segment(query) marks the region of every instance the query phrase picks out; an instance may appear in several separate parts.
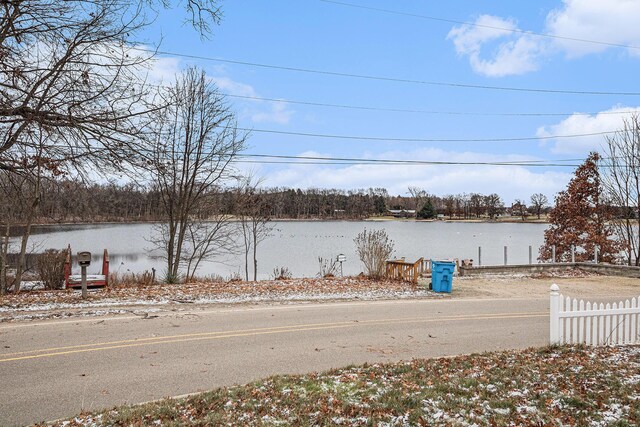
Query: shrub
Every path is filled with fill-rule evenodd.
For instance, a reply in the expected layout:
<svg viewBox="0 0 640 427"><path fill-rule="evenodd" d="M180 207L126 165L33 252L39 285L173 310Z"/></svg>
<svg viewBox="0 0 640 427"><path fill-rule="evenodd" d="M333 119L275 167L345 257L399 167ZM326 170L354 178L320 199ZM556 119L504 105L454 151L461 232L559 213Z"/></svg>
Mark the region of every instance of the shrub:
<svg viewBox="0 0 640 427"><path fill-rule="evenodd" d="M180 275L175 275L168 271L166 271L164 277L164 282L167 284L178 284L182 281Z"/></svg>
<svg viewBox="0 0 640 427"><path fill-rule="evenodd" d="M243 276L238 272L233 272L226 281L229 282L242 282L243 280Z"/></svg>
<svg viewBox="0 0 640 427"><path fill-rule="evenodd" d="M135 286L140 285L147 286L152 285L157 283L155 280L155 271L153 268L151 272L147 270L141 273L120 273L116 272L110 273L109 278L109 286Z"/></svg>
<svg viewBox="0 0 640 427"><path fill-rule="evenodd" d="M272 274L275 281L276 280L289 280L293 277L291 271L286 267L275 267Z"/></svg>
<svg viewBox="0 0 640 427"><path fill-rule="evenodd" d="M318 257L319 265L319 273L316 275L320 278L331 277L336 277L338 270L338 262L331 258L327 259L321 258L323 257Z"/></svg>
<svg viewBox="0 0 640 427"><path fill-rule="evenodd" d="M45 288L49 290L58 289L62 288L64 281L64 268L67 256L67 250L48 249L37 258L36 266L38 274Z"/></svg>
<svg viewBox="0 0 640 427"><path fill-rule="evenodd" d="M372 231L367 231L366 228L363 232L359 233L354 240L358 254L365 267L366 273L369 277L375 278L379 278L384 275L385 267L385 261L390 258L394 248L393 241L388 236L384 229Z"/></svg>

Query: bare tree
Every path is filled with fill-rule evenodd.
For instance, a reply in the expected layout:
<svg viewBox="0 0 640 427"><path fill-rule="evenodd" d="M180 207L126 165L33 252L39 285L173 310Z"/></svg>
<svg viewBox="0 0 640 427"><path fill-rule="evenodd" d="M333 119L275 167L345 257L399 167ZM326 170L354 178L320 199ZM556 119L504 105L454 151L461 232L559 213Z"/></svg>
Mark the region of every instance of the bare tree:
<svg viewBox="0 0 640 427"><path fill-rule="evenodd" d="M153 131L155 136L154 147L153 177L167 217L166 222L159 225L160 237L158 243L166 255L167 265L167 281L177 281L181 275L181 268L186 260L187 278L192 278L201 260L225 246L223 242L229 241L227 221L223 214L215 211L215 194L223 185L228 185L236 178L230 163L244 146L246 135L238 133L234 116L215 87L201 71L191 67L178 77L175 84L166 94L168 107L157 114ZM186 247L189 241L191 249Z"/></svg>
<svg viewBox="0 0 640 427"><path fill-rule="evenodd" d="M428 198L428 194L426 190L416 186L409 186L408 191L410 195L415 201L415 208L416 212L420 211L422 207L426 202Z"/></svg>
<svg viewBox="0 0 640 427"><path fill-rule="evenodd" d="M444 200L445 212L444 210L445 215L449 216L450 219L453 219L453 216L455 212L455 205L456 201L455 196L451 195L446 195L448 196L445 196L443 202Z"/></svg>
<svg viewBox="0 0 640 427"><path fill-rule="evenodd" d="M504 209L504 205L499 195L494 193L489 195L482 198L484 207L489 218L492 219Z"/></svg>
<svg viewBox="0 0 640 427"><path fill-rule="evenodd" d="M511 209L511 213L513 216L517 216L521 217L522 220L525 221L528 215L528 212L526 204L522 200L516 199L514 203L512 204Z"/></svg>
<svg viewBox="0 0 640 427"><path fill-rule="evenodd" d="M603 160L606 172L602 177L602 181L608 201L619 209L618 218L611 222L618 238L623 243L626 254L626 260L629 265L640 266L640 119L638 115L634 115L624 121L623 128L613 136L607 137L608 149L608 154Z"/></svg>
<svg viewBox="0 0 640 427"><path fill-rule="evenodd" d="M19 293L23 275L27 268L27 259L28 241L30 237L32 226L37 219L43 194L42 187L43 181L53 178L62 173L55 164L42 156L43 148L41 143L33 157L34 167L15 173L4 170L0 175L0 197L6 201L0 211L0 224L4 229L4 235L3 242L0 246L0 271L2 275L0 282L0 287L4 293L8 288L12 288L14 292ZM19 224L22 231L20 240L18 258L15 267L15 274L11 282L8 281L7 270L7 259L11 227Z"/></svg>
<svg viewBox="0 0 640 427"><path fill-rule="evenodd" d="M36 167L32 155L34 141L42 140L45 144L44 157L52 161L69 162L79 165L81 160L100 165L109 160L124 161L136 152L132 144L140 128L139 120L158 105L148 105L143 70L153 55L135 46L135 35L155 18L151 6L171 7L174 0L16 0L2 2L2 13L0 17L0 139L0 168L13 171ZM203 35L210 31L210 23L218 24L221 13L216 0L188 0L185 5L194 25ZM16 146L22 150L21 156L12 155Z"/></svg>
<svg viewBox="0 0 640 427"><path fill-rule="evenodd" d="M245 263L245 277L248 282L249 278L249 253L252 252L253 276L253 281L257 281L258 262L257 257L257 248L260 243L267 238L272 229L270 224L271 218L270 208L267 197L258 187L261 181L254 179L251 173L244 180L239 191L241 200L237 207L237 211L236 215L239 221L241 231L243 240Z"/></svg>
<svg viewBox="0 0 640 427"><path fill-rule="evenodd" d="M484 211L483 196L477 193L472 193L469 198L469 202L471 211L476 217L476 218L480 218Z"/></svg>
<svg viewBox="0 0 640 427"><path fill-rule="evenodd" d="M171 7L173 0L14 0L1 2L0 27L0 169L23 179L27 176L33 182L34 190L29 213L22 221L25 225L16 278L18 290L31 225L39 208L42 171L47 168L78 173L106 173L113 170L124 170L124 165L139 164L149 155L141 146L140 134L150 122L151 113L165 107L149 96L144 76L154 54L135 46L135 35L154 19L152 6ZM195 27L205 35L211 23L218 23L221 15L216 0L187 0L185 6Z"/></svg>
<svg viewBox="0 0 640 427"><path fill-rule="evenodd" d="M531 196L530 203L531 207L537 216L539 220L541 217L542 210L547 206L548 202L548 198L544 194L540 193L536 193Z"/></svg>

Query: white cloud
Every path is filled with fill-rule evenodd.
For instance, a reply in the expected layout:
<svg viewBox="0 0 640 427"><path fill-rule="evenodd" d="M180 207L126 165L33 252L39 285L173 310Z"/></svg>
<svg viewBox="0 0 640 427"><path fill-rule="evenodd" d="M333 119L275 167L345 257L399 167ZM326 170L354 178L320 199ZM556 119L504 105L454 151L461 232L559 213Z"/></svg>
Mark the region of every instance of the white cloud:
<svg viewBox="0 0 640 427"><path fill-rule="evenodd" d="M155 57L148 72L148 77L151 83L156 84L170 84L175 81L175 76L182 70L180 59L173 57Z"/></svg>
<svg viewBox="0 0 640 427"><path fill-rule="evenodd" d="M550 34L559 38L547 38L525 33L513 32L519 28L514 20L488 15L482 15L475 20L474 25L464 25L453 27L446 38L453 41L457 54L468 57L472 69L477 73L492 77L523 74L537 70L545 58L556 52L564 52L568 58L575 58L589 54L601 52L614 47L603 44L583 42L574 39L590 40L621 45L640 46L640 25L636 22L640 12L640 0L562 0L562 6L553 10L547 15L542 33ZM640 56L640 49L627 49L630 55Z"/></svg>
<svg viewBox="0 0 640 427"><path fill-rule="evenodd" d="M590 40L603 41L616 44L635 45L640 45L640 26L637 19L640 15L640 1L633 0L563 0L563 6L549 13L546 21L547 31L558 36ZM577 57L592 53L601 52L609 47L603 45L567 40L556 39L555 44L565 51L569 57ZM635 55L640 55L640 49L630 49L629 52Z"/></svg>
<svg viewBox="0 0 640 427"><path fill-rule="evenodd" d="M247 117L254 123L267 123L288 124L295 111L289 109L286 102L253 100L249 100L241 100L245 105L242 115ZM213 77L211 78L220 89L224 93L232 95L250 97L259 97L257 91L250 85L238 82L226 77Z"/></svg>
<svg viewBox="0 0 640 427"><path fill-rule="evenodd" d="M288 109L286 103L282 102L269 102L270 106L270 111L266 112L261 112L257 113L252 116L252 121L257 123L266 122L272 122L280 124L287 124L290 120L294 113L293 111Z"/></svg>
<svg viewBox="0 0 640 427"><path fill-rule="evenodd" d="M313 187L351 189L357 188L384 187L392 194L406 194L408 186L420 186L437 195L479 192L486 194L495 192L501 195L506 203L510 203L517 198L528 200L532 193L542 192L552 199L555 193L564 189L571 176L570 172L542 171L531 170L517 166L492 166L466 165L462 166L442 165L409 166L371 165L355 165L342 167L318 165L294 165L266 175L265 185L305 188ZM449 152L437 149L423 149L407 153L393 152L384 153L374 157L400 160L419 159L428 159L434 161L457 161L462 162L522 160L522 156L501 156L468 152ZM303 155L319 155L312 153L307 153Z"/></svg>
<svg viewBox="0 0 640 427"><path fill-rule="evenodd" d="M518 28L513 20L506 20L499 17L488 15L481 15L475 22L476 26L466 25L455 27L449 32L447 38L453 40L456 50L460 54L470 54L479 51L484 43L511 35L511 30Z"/></svg>
<svg viewBox="0 0 640 427"><path fill-rule="evenodd" d="M542 127L537 130L537 136L544 137L555 135L588 134L616 131L622 128L624 119L629 117L631 112L640 113L640 107L631 107L617 106L608 110L592 115L574 114L556 124ZM556 139L552 140L553 145L550 150L556 154L572 154L585 156L591 151L603 152L606 145L606 139L605 135L595 135L575 138Z"/></svg>
<svg viewBox="0 0 640 427"><path fill-rule="evenodd" d="M227 93L234 95L245 96L257 96L255 89L250 85L238 82L235 81L228 77L210 77L210 78L222 92Z"/></svg>
<svg viewBox="0 0 640 427"><path fill-rule="evenodd" d="M494 16L482 15L475 20L475 25L463 25L455 27L449 32L447 38L452 40L458 54L469 58L472 69L477 73L492 77L522 74L537 70L545 47L534 37L528 34L515 33L511 31L518 28L515 21ZM483 51L487 50L486 45L490 43L498 43L492 52L483 56Z"/></svg>
<svg viewBox="0 0 640 427"><path fill-rule="evenodd" d="M283 102L240 99L229 97L230 101L234 105L242 104L240 115L245 117L255 123L270 123L285 124L289 123L295 111L289 109L287 104ZM156 57L147 72L147 75L150 82L154 84L170 84L174 82L176 77L183 69L183 65L178 58L164 57ZM259 97L259 95L253 86L248 84L236 81L227 76L209 76L209 78L219 89L221 93L246 97Z"/></svg>

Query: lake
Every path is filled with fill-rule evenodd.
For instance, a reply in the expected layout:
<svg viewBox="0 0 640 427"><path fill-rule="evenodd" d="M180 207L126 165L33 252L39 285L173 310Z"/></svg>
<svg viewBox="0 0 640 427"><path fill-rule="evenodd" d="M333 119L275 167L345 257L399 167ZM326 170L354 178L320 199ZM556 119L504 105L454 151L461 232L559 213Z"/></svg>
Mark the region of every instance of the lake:
<svg viewBox="0 0 640 427"><path fill-rule="evenodd" d="M543 241L543 234L548 225L537 223L489 223L389 221L277 221L272 223L273 229L269 236L258 246L258 268L259 278L269 278L275 267L286 267L297 277L313 277L319 272L318 257L333 259L339 254L347 255L342 268L345 275L358 274L363 268L357 254L353 239L365 228L372 230L385 229L395 245L394 257L404 257L410 262L422 257L428 259L471 258L477 266L478 246L482 246L482 265L503 264L503 247L508 246L508 264L528 263L528 246L533 246L534 263L539 248ZM94 256L89 272L98 271L103 249L108 248L112 272L142 272L155 267L160 278L165 270L161 254L150 242L154 232L154 224L95 224L91 225L63 225L36 227L30 241L35 252L41 252L47 248L64 248L70 243L74 254L78 251L90 251ZM242 255L220 257L202 264L198 275L220 275L226 278L235 273L244 273Z"/></svg>

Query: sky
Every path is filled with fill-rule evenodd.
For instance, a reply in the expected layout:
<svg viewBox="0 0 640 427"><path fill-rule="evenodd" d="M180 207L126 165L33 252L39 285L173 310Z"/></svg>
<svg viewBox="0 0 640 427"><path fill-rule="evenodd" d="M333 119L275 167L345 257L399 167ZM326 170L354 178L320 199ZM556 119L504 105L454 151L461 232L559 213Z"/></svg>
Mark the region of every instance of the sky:
<svg viewBox="0 0 640 427"><path fill-rule="evenodd" d="M261 177L266 187L358 189L383 186L393 195L407 195L409 186L418 186L433 194L498 193L506 204L543 192L552 201L555 194L565 188L577 165L593 150L606 155L606 136L622 127L624 117L640 109L640 91L637 80L640 69L640 0L543 0L532 2L479 1L377 0L226 0L221 3L224 17L208 39L203 39L184 22L179 10L162 11L153 24L142 33L140 42L160 49L150 78L167 83L183 68L196 65L204 69L236 113L239 127L251 130L246 155L237 166ZM366 165L361 161L324 162L285 158L269 158L260 155L374 160ZM378 160L400 160L395 164L382 163ZM446 162L455 164L428 164L424 162ZM515 165L494 165L505 162L520 163Z"/></svg>

